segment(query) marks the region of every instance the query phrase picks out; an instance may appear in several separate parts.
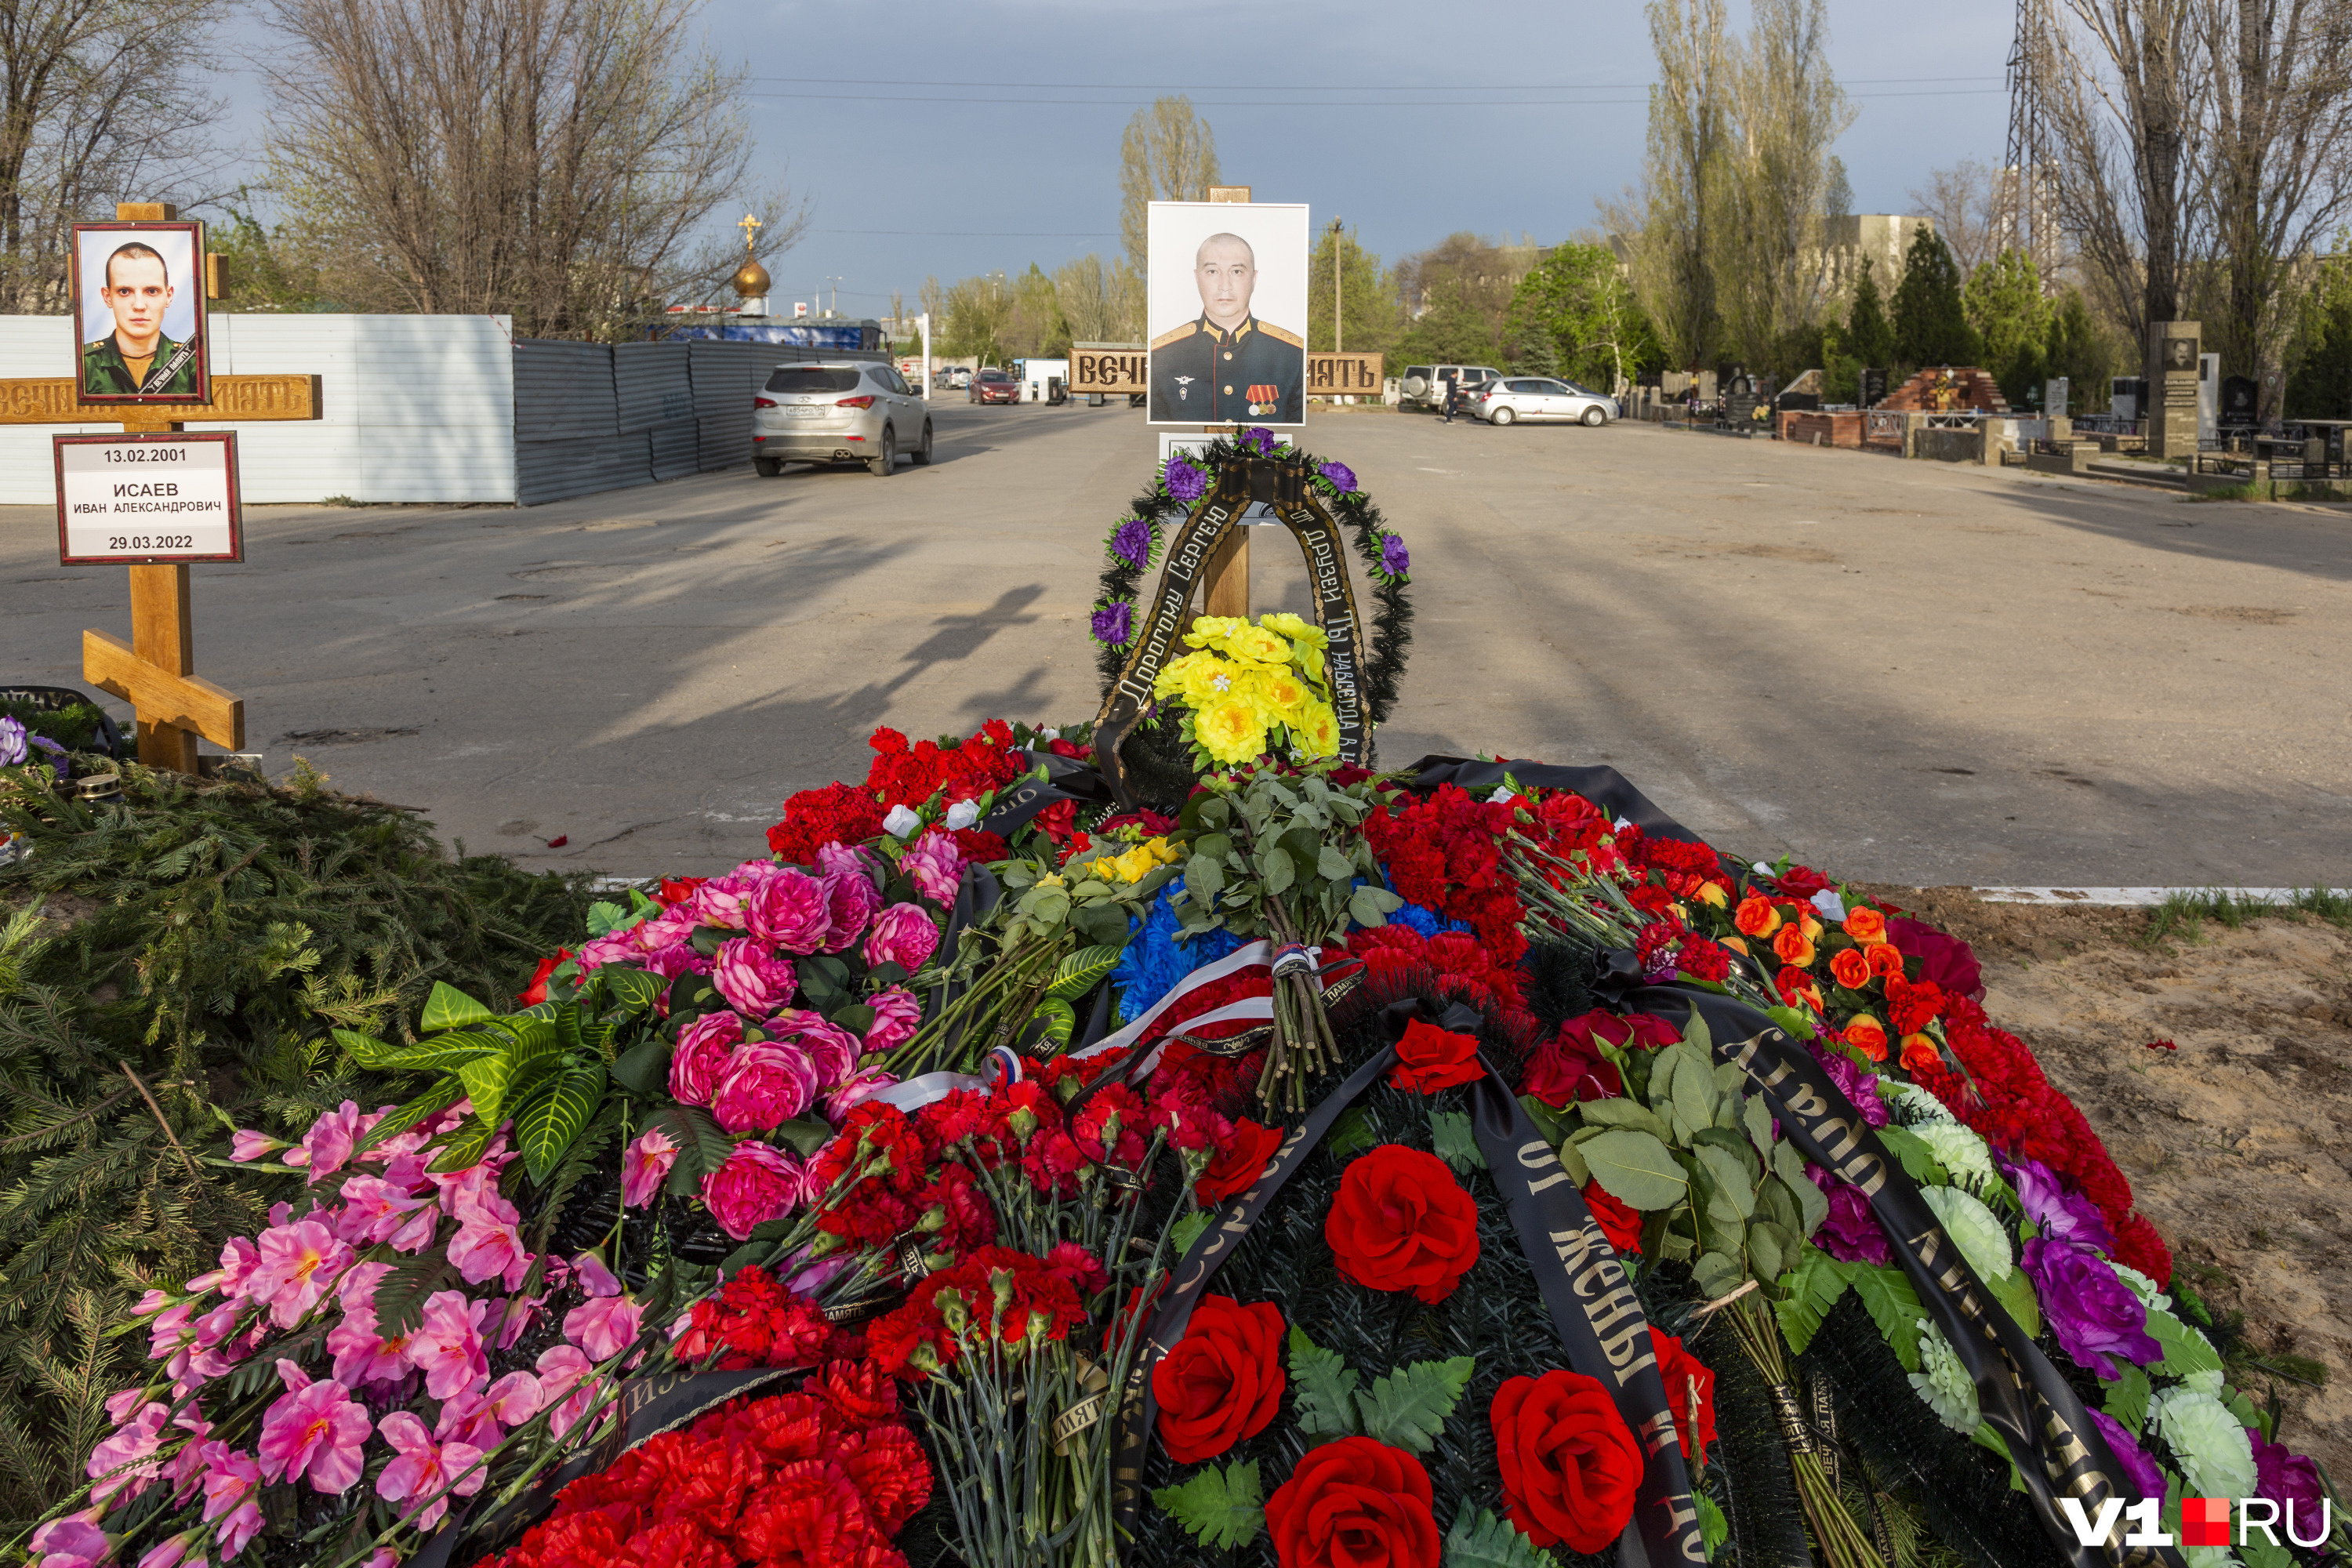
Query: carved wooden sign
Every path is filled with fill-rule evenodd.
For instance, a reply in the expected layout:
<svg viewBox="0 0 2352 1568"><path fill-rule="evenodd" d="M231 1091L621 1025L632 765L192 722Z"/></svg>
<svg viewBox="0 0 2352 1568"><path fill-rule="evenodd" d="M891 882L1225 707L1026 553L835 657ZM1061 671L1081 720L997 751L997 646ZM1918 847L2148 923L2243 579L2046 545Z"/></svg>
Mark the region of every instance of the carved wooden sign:
<svg viewBox="0 0 2352 1568"><path fill-rule="evenodd" d="M1310 352L1307 357L1306 393L1310 396L1381 396L1383 392L1383 356L1379 353L1332 353Z"/></svg>
<svg viewBox="0 0 2352 1568"><path fill-rule="evenodd" d="M1070 357L1071 370L1070 392L1074 395L1143 395L1148 390L1148 353L1146 344L1139 342L1088 342L1073 344Z"/></svg>
<svg viewBox="0 0 2352 1568"><path fill-rule="evenodd" d="M311 420L319 417L320 377L314 375L215 375L211 379L211 400L206 404L172 405L167 417L175 422L269 420ZM75 377L0 379L0 424L118 423L126 416L120 408L79 403Z"/></svg>

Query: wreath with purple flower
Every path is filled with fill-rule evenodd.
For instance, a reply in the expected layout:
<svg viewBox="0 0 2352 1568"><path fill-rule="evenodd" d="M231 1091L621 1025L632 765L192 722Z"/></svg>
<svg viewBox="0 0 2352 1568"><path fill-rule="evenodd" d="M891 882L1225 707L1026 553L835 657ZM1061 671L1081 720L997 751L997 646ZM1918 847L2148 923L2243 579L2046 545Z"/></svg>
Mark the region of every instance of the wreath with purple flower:
<svg viewBox="0 0 2352 1568"><path fill-rule="evenodd" d="M1310 485L1331 517L1348 531L1369 584L1370 623L1362 677L1367 712L1374 725L1383 722L1396 701L1411 638L1410 553L1346 464L1307 455L1275 431L1260 426L1219 437L1201 453L1173 453L1105 537L1105 563L1089 621L1105 692L1118 678L1138 623L1137 595L1145 574L1160 563L1166 540L1210 488L1216 465L1235 456L1297 458L1306 461Z"/></svg>

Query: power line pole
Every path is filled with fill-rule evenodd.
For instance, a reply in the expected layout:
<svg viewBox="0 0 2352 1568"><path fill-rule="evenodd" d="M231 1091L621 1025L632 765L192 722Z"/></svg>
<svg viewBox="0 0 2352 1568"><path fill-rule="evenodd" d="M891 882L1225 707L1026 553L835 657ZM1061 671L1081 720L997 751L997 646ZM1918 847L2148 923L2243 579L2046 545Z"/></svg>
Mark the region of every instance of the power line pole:
<svg viewBox="0 0 2352 1568"><path fill-rule="evenodd" d="M2026 251L2046 289L2054 254L2045 187L2042 113L2042 80L2049 65L2048 43L2051 25L2046 0L2017 0L2012 47L2007 64L2007 81L2011 101L2000 217L2005 243Z"/></svg>
<svg viewBox="0 0 2352 1568"><path fill-rule="evenodd" d="M1342 220L1336 216L1332 218L1328 231L1332 238L1334 256L1334 353L1344 352L1342 326Z"/></svg>

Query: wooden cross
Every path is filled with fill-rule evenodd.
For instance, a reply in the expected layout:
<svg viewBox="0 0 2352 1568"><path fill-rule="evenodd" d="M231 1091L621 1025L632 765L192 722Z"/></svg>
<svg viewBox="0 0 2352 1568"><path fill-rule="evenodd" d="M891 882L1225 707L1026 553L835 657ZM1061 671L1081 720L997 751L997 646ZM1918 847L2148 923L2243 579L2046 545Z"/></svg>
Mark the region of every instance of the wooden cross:
<svg viewBox="0 0 2352 1568"><path fill-rule="evenodd" d="M131 643L92 628L84 632L84 679L134 706L141 763L191 773L196 772L198 736L235 752L245 749L242 700L194 674L188 564L130 564ZM125 432L178 432L189 422L318 419L320 379L313 375L214 375L207 405L82 405L78 377L0 379L0 424L72 424L119 421ZM129 203L116 206L120 222L175 221L176 209L165 204ZM219 293L216 268L206 259L207 297Z"/></svg>

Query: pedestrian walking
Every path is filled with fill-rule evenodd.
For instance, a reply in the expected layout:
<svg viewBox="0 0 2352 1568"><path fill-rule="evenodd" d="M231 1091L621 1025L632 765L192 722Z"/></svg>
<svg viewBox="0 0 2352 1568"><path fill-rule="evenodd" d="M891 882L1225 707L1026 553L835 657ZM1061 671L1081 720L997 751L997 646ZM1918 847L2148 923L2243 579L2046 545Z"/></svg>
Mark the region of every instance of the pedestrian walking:
<svg viewBox="0 0 2352 1568"><path fill-rule="evenodd" d="M1451 424L1459 401L1459 378L1448 377L1445 382L1445 391L1443 405L1444 423Z"/></svg>

